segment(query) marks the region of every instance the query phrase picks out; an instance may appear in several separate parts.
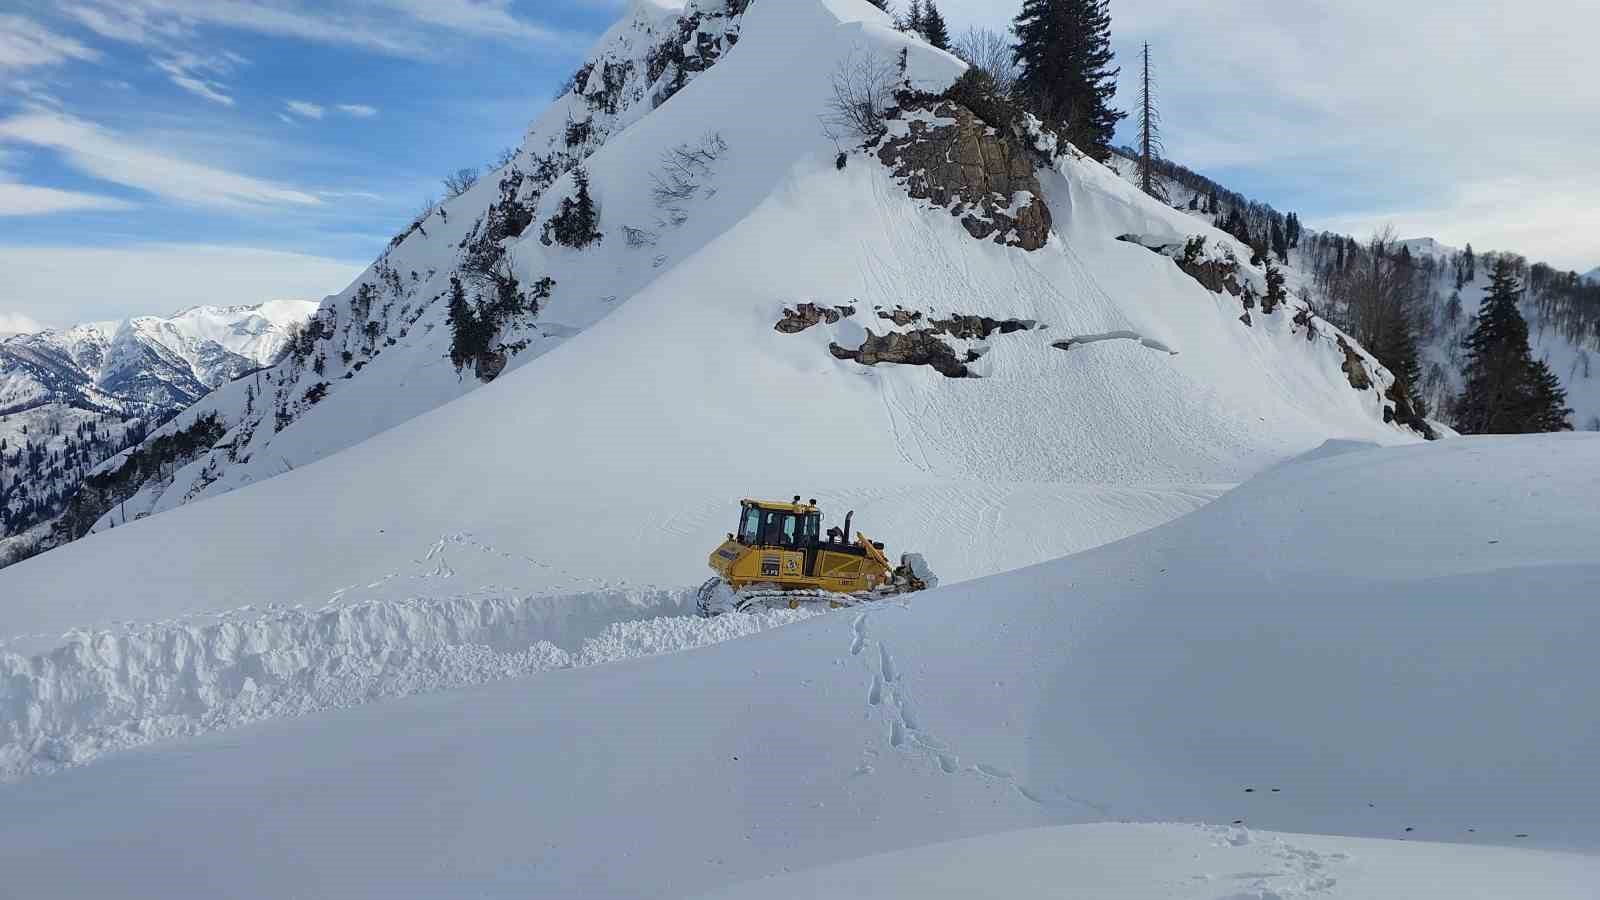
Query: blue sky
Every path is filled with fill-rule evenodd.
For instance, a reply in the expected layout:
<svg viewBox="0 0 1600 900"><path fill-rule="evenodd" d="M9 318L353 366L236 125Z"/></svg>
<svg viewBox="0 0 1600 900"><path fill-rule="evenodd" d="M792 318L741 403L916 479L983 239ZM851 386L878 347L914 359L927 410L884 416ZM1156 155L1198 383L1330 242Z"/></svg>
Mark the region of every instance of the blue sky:
<svg viewBox="0 0 1600 900"><path fill-rule="evenodd" d="M168 311L197 302L254 302L281 296L318 297L344 287L455 167L482 164L519 137L593 41L624 10L621 0L9 0L0 10L0 265L11 274L0 289L0 328ZM1600 13L1556 0L1526 0L1513 15L1486 0L1444 6L1398 0L1288 9L1265 0L1115 0L1114 27L1123 64L1143 39L1155 43L1169 154L1240 190L1302 214L1309 224L1361 233L1386 225L1452 242L1511 248L1579 270L1600 263L1600 182L1592 166L1600 135L1600 91L1586 61ZM953 31L977 24L1003 29L1018 4L1009 0L945 0Z"/></svg>

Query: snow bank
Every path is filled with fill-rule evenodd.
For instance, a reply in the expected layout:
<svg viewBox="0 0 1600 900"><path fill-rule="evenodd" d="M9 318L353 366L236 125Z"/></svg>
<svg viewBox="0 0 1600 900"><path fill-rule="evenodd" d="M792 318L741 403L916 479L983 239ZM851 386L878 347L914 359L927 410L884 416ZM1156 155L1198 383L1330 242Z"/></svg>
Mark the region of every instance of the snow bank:
<svg viewBox="0 0 1600 900"><path fill-rule="evenodd" d="M1503 848L1469 848L1444 844L1275 833L1236 828L1165 824L1110 824L1033 829L928 846L744 884L706 896L703 900L775 900L804 897L934 900L980 897L1022 898L1068 896L1112 900L1293 900L1297 898L1449 898L1453 900L1500 900L1511 896L1549 900L1587 900L1600 880L1600 858Z"/></svg>
<svg viewBox="0 0 1600 900"><path fill-rule="evenodd" d="M695 616L693 591L613 590L562 596L461 596L452 598L372 601L314 610L295 607L222 613L209 622L170 622L73 633L60 648L32 657L0 651L0 782L86 762L106 752L165 738L196 735L263 719L280 718L442 689L687 649L742 636L814 615L809 611L766 611L707 620Z"/></svg>

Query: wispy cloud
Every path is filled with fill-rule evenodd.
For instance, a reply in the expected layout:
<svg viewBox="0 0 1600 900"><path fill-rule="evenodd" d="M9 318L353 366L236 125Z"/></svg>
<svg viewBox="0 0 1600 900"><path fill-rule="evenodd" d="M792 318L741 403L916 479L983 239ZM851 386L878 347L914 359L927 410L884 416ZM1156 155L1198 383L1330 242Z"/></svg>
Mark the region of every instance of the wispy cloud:
<svg viewBox="0 0 1600 900"><path fill-rule="evenodd" d="M23 16L11 14L0 14L0 70L19 70L33 67L53 65L73 60L96 60L101 55L95 50L73 39L56 33Z"/></svg>
<svg viewBox="0 0 1600 900"><path fill-rule="evenodd" d="M336 107L339 111L351 116L359 118L368 118L378 115L379 110L373 106L362 104L340 104Z"/></svg>
<svg viewBox="0 0 1600 900"><path fill-rule="evenodd" d="M74 168L91 176L186 204L227 207L258 204L281 205L320 205L322 201L310 193L273 182L186 160L146 147L91 122L52 112L31 112L0 121L0 141L54 149Z"/></svg>
<svg viewBox="0 0 1600 900"><path fill-rule="evenodd" d="M133 208L132 204L120 199L0 180L0 216L22 216L86 210L124 210Z"/></svg>
<svg viewBox="0 0 1600 900"><path fill-rule="evenodd" d="M219 81L204 77L200 73L223 75L232 71L235 66L243 62L243 58L231 53L207 56L184 52L180 52L164 58L156 58L152 60L159 69L167 74L174 84L204 99L227 106L233 106L235 101L227 92L227 87Z"/></svg>
<svg viewBox="0 0 1600 900"><path fill-rule="evenodd" d="M208 25L337 45L353 46L386 54L418 58L438 56L440 34L577 47L588 39L543 27L516 15L509 0L368 0L364 3L312 5L283 0L89 0L67 8L79 22L108 38L149 46Z"/></svg>
<svg viewBox="0 0 1600 900"><path fill-rule="evenodd" d="M306 118L318 120L323 119L325 112L325 108L319 104L298 100L290 100L285 103L286 108L296 115Z"/></svg>

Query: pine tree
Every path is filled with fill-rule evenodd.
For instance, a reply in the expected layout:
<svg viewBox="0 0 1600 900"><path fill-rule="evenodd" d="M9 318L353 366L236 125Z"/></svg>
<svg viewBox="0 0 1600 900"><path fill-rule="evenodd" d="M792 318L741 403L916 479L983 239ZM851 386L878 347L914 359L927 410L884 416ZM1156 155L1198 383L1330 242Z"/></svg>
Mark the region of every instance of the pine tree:
<svg viewBox="0 0 1600 900"><path fill-rule="evenodd" d="M1168 200L1165 187L1156 170L1156 163L1164 150L1159 131L1159 116L1154 101L1150 53L1150 46L1147 41L1143 46L1140 104L1138 118L1140 153L1138 164L1138 177L1141 190L1148 195L1164 202Z"/></svg>
<svg viewBox="0 0 1600 900"><path fill-rule="evenodd" d="M1464 343L1469 354L1465 374L1466 385L1455 409L1457 429L1468 434L1511 434L1570 429L1570 410L1565 407L1565 392L1546 364L1532 359L1528 341L1528 328L1517 304L1520 290L1512 263L1504 258L1494 261L1489 292Z"/></svg>
<svg viewBox="0 0 1600 900"><path fill-rule="evenodd" d="M907 14L901 26L904 30L921 35L923 29L925 16L922 0L911 0Z"/></svg>
<svg viewBox="0 0 1600 900"><path fill-rule="evenodd" d="M447 321L452 330L451 361L458 372L470 361L477 356L477 339L480 328L477 317L466 299L464 289L459 278L451 277L450 297L447 307Z"/></svg>
<svg viewBox="0 0 1600 900"><path fill-rule="evenodd" d="M946 23L936 4L935 0L928 0L923 16L920 31L929 44L941 50L950 50L950 38Z"/></svg>
<svg viewBox="0 0 1600 900"><path fill-rule="evenodd" d="M1048 124L1064 129L1066 138L1089 156L1103 161L1109 158L1116 125L1127 114L1110 107L1120 69L1111 68L1114 57L1110 42L1109 0L1025 0L1013 26L1018 43L1014 51L1019 70L1016 91L1028 108Z"/></svg>
<svg viewBox="0 0 1600 900"><path fill-rule="evenodd" d="M1270 233L1271 249L1285 264L1289 263L1288 256L1289 243L1284 229L1276 217L1271 220Z"/></svg>

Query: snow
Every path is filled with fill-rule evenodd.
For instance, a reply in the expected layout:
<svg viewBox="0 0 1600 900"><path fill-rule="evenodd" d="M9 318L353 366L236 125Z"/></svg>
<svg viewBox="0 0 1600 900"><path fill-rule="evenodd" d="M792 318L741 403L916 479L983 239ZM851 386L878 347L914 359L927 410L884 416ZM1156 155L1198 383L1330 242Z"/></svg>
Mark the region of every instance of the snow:
<svg viewBox="0 0 1600 900"><path fill-rule="evenodd" d="M1022 829L1115 822L1207 823L1218 828L1117 825L1028 833L892 857L737 890L724 896L809 895L808 884L934 878L937 857L974 859L974 872L1002 872L1025 888L1036 866L1059 866L1062 882L1106 886L1105 896L1149 896L1152 883L1180 897L1577 896L1593 887L1600 831L1590 762L1600 750L1588 598L1600 577L1591 544L1600 522L1595 435L1563 435L1376 448L1340 444L1266 472L1187 518L1078 556L861 610L845 610L691 651L538 674L249 726L104 756L93 764L0 788L0 862L13 889L32 895L433 896L690 896L878 854Z"/></svg>
<svg viewBox="0 0 1600 900"><path fill-rule="evenodd" d="M1153 896L1177 900L1288 900L1294 898L1448 897L1452 900L1497 900L1504 897L1589 898L1600 879L1600 859L1507 848L1471 848L1433 843L1286 834L1241 829L1164 824L1115 824L1043 828L975 838L892 853L748 883L706 894L702 900L759 900L806 897L930 900L978 897L1053 897L1068 889L1071 896L1111 900L1144 900Z"/></svg>

